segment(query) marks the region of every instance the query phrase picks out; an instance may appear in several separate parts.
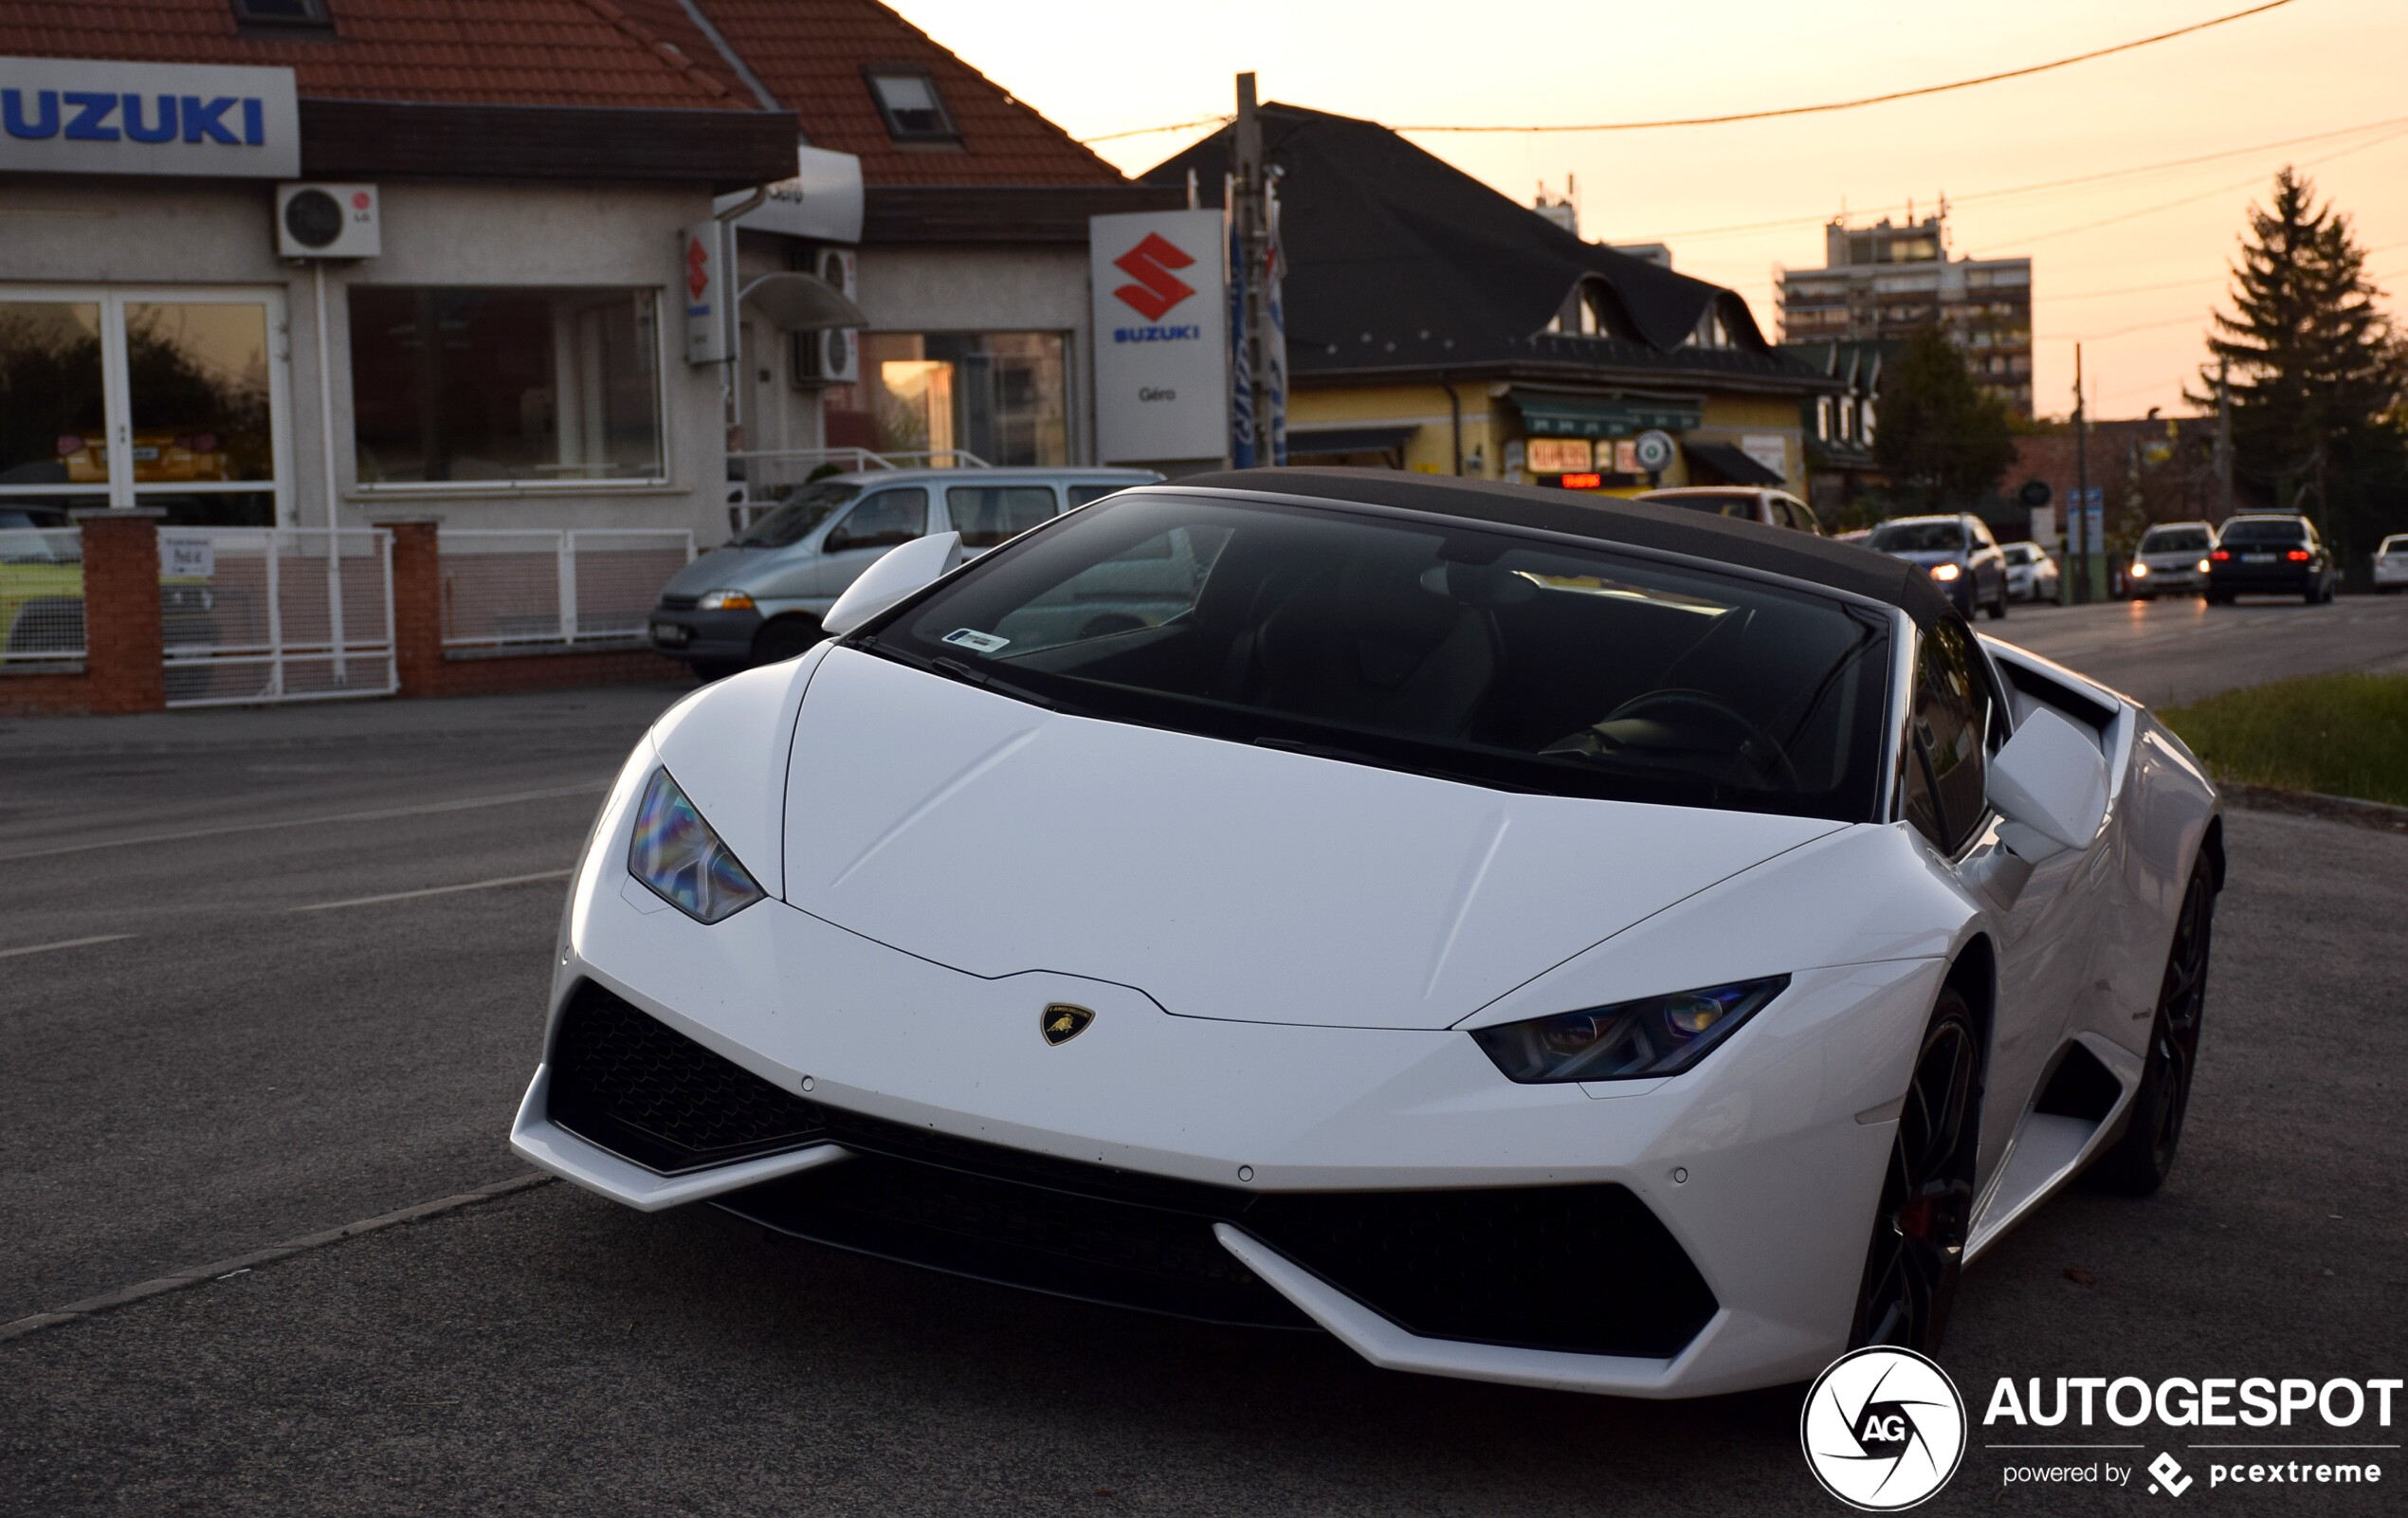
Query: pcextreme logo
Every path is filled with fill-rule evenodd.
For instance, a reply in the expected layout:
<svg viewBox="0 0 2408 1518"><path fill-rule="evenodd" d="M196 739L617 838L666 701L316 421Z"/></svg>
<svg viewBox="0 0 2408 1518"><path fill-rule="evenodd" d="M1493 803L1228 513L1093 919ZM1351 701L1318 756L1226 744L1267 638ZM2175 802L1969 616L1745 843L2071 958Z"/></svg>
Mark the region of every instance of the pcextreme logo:
<svg viewBox="0 0 2408 1518"><path fill-rule="evenodd" d="M1158 321L1168 312L1196 292L1170 271L1193 265L1195 259L1158 233L1150 233L1113 264L1136 283L1116 288L1116 297L1152 321Z"/></svg>
<svg viewBox="0 0 2408 1518"><path fill-rule="evenodd" d="M1912 1351L1878 1346L1856 1350L1833 1363L1811 1386L1801 1416L1800 1439L1807 1463L1824 1488L1842 1502L1866 1511L1899 1511L1918 1505L1943 1489L1960 1465L1969 1438L1964 1405L1952 1381L1935 1363Z"/></svg>

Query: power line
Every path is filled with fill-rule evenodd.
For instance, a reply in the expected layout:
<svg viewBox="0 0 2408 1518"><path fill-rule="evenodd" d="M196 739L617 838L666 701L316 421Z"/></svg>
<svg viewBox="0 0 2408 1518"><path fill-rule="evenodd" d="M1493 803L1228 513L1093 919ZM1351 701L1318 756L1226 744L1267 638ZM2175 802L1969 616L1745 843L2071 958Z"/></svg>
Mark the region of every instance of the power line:
<svg viewBox="0 0 2408 1518"><path fill-rule="evenodd" d="M1707 117L1603 123L1509 125L1417 124L1393 127L1396 132L1478 134L1541 134L1632 131L1724 124L1841 111L1943 93L2044 73L2189 35L2288 6L2294 0L2268 0L2253 7L2155 35L2036 64L1960 81L1896 91L1853 100ZM1227 122L1230 117L1213 116L1167 126L1129 130L1079 139L1086 144Z"/></svg>
<svg viewBox="0 0 2408 1518"><path fill-rule="evenodd" d="M2065 302L2148 293L2224 283L2230 277L2228 272L2158 283L2111 289L2062 293L2049 292L2044 296L2035 292L2035 300L2043 299L2053 302ZM2366 256L2408 246L2408 240L2371 247L2362 250ZM2372 279L2391 276L2367 276Z"/></svg>
<svg viewBox="0 0 2408 1518"><path fill-rule="evenodd" d="M1841 111L1959 90L2038 74L2154 45L2283 8L2293 0L2266 0L2266 3L2159 34L2045 63L1965 80L1833 102L1706 117L1609 123L1544 125L1407 125L1395 128L1399 132L1505 133L1614 132L1724 124Z"/></svg>

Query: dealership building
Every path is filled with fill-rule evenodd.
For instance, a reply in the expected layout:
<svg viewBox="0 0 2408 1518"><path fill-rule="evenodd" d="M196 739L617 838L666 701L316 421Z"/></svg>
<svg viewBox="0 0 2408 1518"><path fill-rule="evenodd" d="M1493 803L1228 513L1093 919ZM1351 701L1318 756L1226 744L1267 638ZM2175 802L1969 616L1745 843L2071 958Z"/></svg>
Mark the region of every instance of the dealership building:
<svg viewBox="0 0 2408 1518"><path fill-rule="evenodd" d="M726 0L506 1L430 11L394 0L149 0L137 29L119 8L18 8L0 21L0 507L158 507L169 524L326 526L431 517L453 528L684 528L705 547L727 535L730 499L865 450L964 454L994 464L1093 460L1088 217L1163 204L874 0L761 7Z"/></svg>

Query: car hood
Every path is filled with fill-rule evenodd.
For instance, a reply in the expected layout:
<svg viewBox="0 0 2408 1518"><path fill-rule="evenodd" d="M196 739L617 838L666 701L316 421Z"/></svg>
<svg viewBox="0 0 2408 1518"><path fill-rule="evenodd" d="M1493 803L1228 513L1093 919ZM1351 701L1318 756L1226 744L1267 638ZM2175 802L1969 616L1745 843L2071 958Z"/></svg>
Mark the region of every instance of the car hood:
<svg viewBox="0 0 2408 1518"><path fill-rule="evenodd" d="M1889 557L1925 567L1946 562L1962 562L1967 557L1967 550L1952 551L1887 551Z"/></svg>
<svg viewBox="0 0 2408 1518"><path fill-rule="evenodd" d="M851 649L832 648L813 674L795 726L786 807L783 888L790 905L885 944L988 978L1046 970L1136 987L1174 1015L1246 1021L1410 1029L1444 1029L1548 968L1699 890L1844 825L1828 820L1504 793L1439 779L1122 723L1065 716Z"/></svg>
<svg viewBox="0 0 2408 1518"><path fill-rule="evenodd" d="M742 575L761 558L777 550L762 548L722 546L703 553L682 569L662 587L661 594L695 596L714 589L740 588Z"/></svg>

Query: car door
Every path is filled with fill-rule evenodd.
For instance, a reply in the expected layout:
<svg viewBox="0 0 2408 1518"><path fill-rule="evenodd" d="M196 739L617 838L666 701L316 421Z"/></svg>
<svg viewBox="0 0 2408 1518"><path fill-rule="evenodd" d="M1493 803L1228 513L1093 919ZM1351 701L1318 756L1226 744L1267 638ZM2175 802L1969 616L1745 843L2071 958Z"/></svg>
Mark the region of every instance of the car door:
<svg viewBox="0 0 2408 1518"><path fill-rule="evenodd" d="M1984 522L1969 515L1963 521L1974 549L1968 561L1974 576L1974 604L1985 604L2005 599L2005 566L2003 553Z"/></svg>
<svg viewBox="0 0 2408 1518"><path fill-rule="evenodd" d="M924 486L892 486L867 493L827 529L812 576L812 594L828 599L841 594L862 572L891 548L921 537L927 530L929 492Z"/></svg>
<svg viewBox="0 0 2408 1518"><path fill-rule="evenodd" d="M2027 1097L2064 1034L2089 940L2076 911L2092 850L2067 850L2034 865L2017 891L2004 888L2023 869L1998 839L1998 816L1985 797L1988 761L2010 735L2013 709L1995 668L1966 623L1952 615L1925 630L1919 641L1900 787L1902 817L1926 839L1985 917L1995 957L1995 993L1982 1128L1980 1175L1991 1176L2021 1118Z"/></svg>

